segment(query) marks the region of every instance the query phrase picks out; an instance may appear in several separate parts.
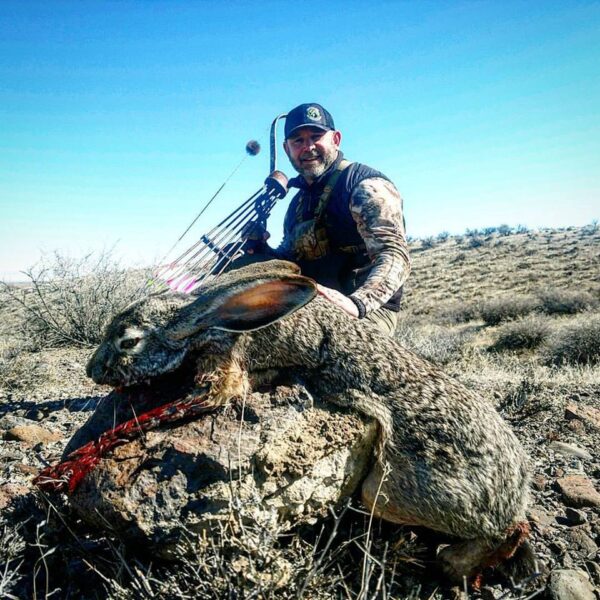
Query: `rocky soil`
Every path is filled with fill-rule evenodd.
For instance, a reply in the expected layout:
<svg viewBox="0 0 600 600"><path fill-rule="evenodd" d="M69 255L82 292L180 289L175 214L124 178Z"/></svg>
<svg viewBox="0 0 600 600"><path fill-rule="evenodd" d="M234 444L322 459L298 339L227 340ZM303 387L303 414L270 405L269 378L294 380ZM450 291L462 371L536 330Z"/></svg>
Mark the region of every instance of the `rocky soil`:
<svg viewBox="0 0 600 600"><path fill-rule="evenodd" d="M242 407L234 403L220 416L229 435L228 453L210 454L205 443L214 429L214 414L187 424L167 440L163 431L152 432L138 446L138 452L126 456L115 451L111 461L130 461L132 480L112 485L127 485L140 499L161 488L161 457L176 455L185 473L186 458L205 451L219 467L221 492L244 481L248 493L239 501L205 508L209 514L232 515L212 538L189 524L166 519L169 510L179 511L193 490L193 473L164 496L162 521L170 526L136 536L136 528L143 529L149 505L143 502L116 515L103 510L103 498L82 492L73 505L33 490L32 479L43 468L62 459L69 440L96 414L77 438L80 443L102 431L124 405L117 394L86 379L84 368L90 349L64 348L14 352L0 374L0 597L105 598L457 598L465 592L450 585L435 569L435 551L444 540L418 529L409 529L371 521L355 495L349 506L326 492L334 479L340 488L356 486L349 478L347 438L355 439L363 451L372 444L372 429L353 415L333 412L300 389L278 388L248 397L241 426ZM403 341L488 398L500 411L531 455L533 476L530 543L538 563L523 560L493 573L486 573L480 591L468 589L467 597L491 599L506 598L600 599L600 367L596 365L547 366L538 350L489 354L497 331L477 319L449 322L450 305L438 284L443 277L456 281L458 265L465 264L462 306L486 296L486 274L476 270L476 264L500 264L488 258L483 262L475 255L497 247L500 260L508 261L512 243L541 274L517 266L511 272L523 276L519 290L526 292L549 273L546 251L557 257L565 249L577 285L596 295L598 267L592 251L599 239L568 230L551 234L521 234L522 240L503 238L470 249L451 239L436 247L415 252L415 273L407 304ZM299 518L300 524L287 529L253 516L253 507L270 495L275 514L293 507L288 520ZM298 481L326 459L339 468L321 479L319 490L293 489L290 480ZM260 446L264 461L250 465L247 458ZM110 461L94 477L111 477ZM96 514L95 525L82 521L82 513ZM568 281L569 268L561 262L560 277ZM551 322L560 328L569 316L558 316ZM193 557L183 559L186 537ZM295 435L275 435L282 427ZM505 293L511 287L505 278L501 284ZM272 493L283 487L289 496ZM577 248L581 249L581 266L577 262Z"/></svg>

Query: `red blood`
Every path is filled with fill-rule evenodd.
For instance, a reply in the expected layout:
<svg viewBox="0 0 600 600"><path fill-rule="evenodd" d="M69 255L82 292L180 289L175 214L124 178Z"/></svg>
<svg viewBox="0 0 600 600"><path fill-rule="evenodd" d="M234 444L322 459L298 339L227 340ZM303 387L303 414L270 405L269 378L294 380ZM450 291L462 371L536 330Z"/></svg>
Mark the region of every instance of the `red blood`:
<svg viewBox="0 0 600 600"><path fill-rule="evenodd" d="M65 491L72 493L83 479L100 461L109 451L134 439L141 437L141 433L157 428L164 423L171 423L201 415L216 407L203 395L167 403L151 410L133 419L129 420L102 434L97 441L92 441L72 452L64 462L45 468L34 480L34 484L47 491Z"/></svg>

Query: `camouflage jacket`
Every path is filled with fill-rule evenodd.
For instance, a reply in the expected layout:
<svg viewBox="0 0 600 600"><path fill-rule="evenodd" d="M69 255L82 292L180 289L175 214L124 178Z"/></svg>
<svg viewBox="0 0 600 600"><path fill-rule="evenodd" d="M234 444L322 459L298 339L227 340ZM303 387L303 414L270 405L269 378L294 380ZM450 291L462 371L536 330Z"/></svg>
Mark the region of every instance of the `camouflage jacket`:
<svg viewBox="0 0 600 600"><path fill-rule="evenodd" d="M348 288L331 282L311 273L311 268L317 257L311 255L310 244L298 244L298 238L304 236L317 207L316 198L326 183L331 172L342 158L341 152L335 165L309 187L301 176L292 181L301 189L290 204L284 222L284 239L276 251L277 255L299 263L305 272L324 285L336 288L345 293L357 304L361 317L383 306L398 310L400 291L410 272L410 259L406 240L401 197L393 184L383 175L363 165L354 163L340 179L336 185L327 206L328 219L327 232L331 240L329 255L340 254L344 246L351 246L355 250L345 263L351 262L355 284Z"/></svg>

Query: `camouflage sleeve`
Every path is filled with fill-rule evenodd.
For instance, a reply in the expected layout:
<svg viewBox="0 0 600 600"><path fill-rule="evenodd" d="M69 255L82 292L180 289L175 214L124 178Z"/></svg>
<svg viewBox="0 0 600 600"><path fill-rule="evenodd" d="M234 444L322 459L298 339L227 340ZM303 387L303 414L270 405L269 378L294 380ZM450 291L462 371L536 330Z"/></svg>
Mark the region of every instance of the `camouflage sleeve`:
<svg viewBox="0 0 600 600"><path fill-rule="evenodd" d="M401 197L392 183L382 178L368 178L359 183L352 192L350 203L351 214L356 222L358 231L365 243L367 252L372 262L365 283L350 296L363 304L366 314L379 308L388 301L407 279L411 268L410 259L406 240Z"/></svg>

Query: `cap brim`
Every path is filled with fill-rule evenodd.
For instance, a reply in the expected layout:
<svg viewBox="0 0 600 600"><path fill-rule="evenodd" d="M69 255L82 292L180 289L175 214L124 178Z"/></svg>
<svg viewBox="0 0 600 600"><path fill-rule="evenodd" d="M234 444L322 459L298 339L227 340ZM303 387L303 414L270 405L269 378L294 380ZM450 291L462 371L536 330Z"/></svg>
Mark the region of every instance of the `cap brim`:
<svg viewBox="0 0 600 600"><path fill-rule="evenodd" d="M320 130L325 131L330 131L334 130L330 127L316 123L306 123L297 126L293 128L290 132L286 134L286 140L290 137L297 131L304 128L311 128Z"/></svg>

